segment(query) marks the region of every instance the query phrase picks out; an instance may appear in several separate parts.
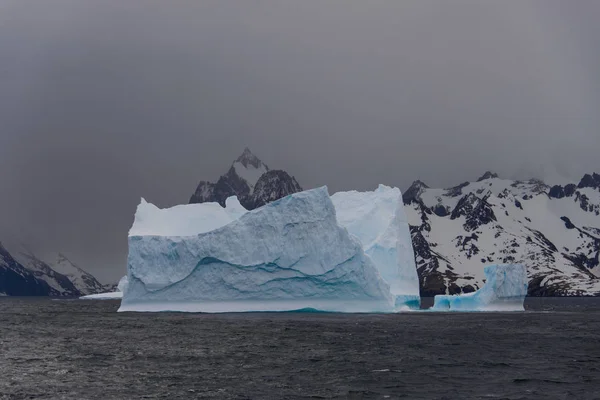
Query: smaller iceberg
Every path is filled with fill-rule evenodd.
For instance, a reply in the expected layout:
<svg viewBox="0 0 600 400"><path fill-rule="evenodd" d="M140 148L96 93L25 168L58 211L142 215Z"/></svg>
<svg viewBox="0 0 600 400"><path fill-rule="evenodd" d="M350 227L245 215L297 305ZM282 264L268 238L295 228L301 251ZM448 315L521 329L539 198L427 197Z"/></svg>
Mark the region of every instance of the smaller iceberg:
<svg viewBox="0 0 600 400"><path fill-rule="evenodd" d="M79 299L84 300L109 300L122 299L123 295L123 292L117 291L113 292L108 292L96 294L88 295L80 297L79 298Z"/></svg>
<svg viewBox="0 0 600 400"><path fill-rule="evenodd" d="M83 296L79 299L86 300L105 300L122 299L123 293L126 289L128 285L128 276L123 276L118 283L116 291L112 292L108 292L89 295Z"/></svg>
<svg viewBox="0 0 600 400"><path fill-rule="evenodd" d="M433 311L524 311L524 299L527 294L528 284L526 268L520 264L501 264L499 265L488 265L484 270L486 281L485 285L480 289L472 293L457 295L436 295L434 301L434 306L430 309Z"/></svg>

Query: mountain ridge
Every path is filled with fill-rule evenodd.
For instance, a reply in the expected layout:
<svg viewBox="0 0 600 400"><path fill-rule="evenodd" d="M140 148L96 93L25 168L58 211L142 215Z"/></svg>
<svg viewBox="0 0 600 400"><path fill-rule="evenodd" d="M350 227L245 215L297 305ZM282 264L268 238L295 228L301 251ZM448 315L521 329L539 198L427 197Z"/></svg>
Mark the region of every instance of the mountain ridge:
<svg viewBox="0 0 600 400"><path fill-rule="evenodd" d="M64 254L58 253L55 263L48 263L39 258L24 244L4 241L0 243L0 294L15 296L41 296L64 297L78 297L84 295L98 293L106 290L107 286L102 284L92 275L74 264Z"/></svg>
<svg viewBox="0 0 600 400"><path fill-rule="evenodd" d="M303 190L295 178L282 170L272 170L246 147L240 156L234 160L227 172L218 179L216 183L205 181L200 181L195 191L190 198L189 203L217 202L224 207L226 199L231 196L237 196L239 201L246 209L251 210L283 197Z"/></svg>
<svg viewBox="0 0 600 400"><path fill-rule="evenodd" d="M448 294L471 292L481 287L483 283L482 271L485 265L493 263L520 262L527 266L530 281L529 292L531 296L552 295L557 296L600 295L600 269L599 265L600 245L600 174L585 174L578 184L551 187L537 178L524 181L500 179L497 174L488 171L476 181L468 182L446 189L433 189L417 180L407 189L403 198L408 216L423 295Z"/></svg>

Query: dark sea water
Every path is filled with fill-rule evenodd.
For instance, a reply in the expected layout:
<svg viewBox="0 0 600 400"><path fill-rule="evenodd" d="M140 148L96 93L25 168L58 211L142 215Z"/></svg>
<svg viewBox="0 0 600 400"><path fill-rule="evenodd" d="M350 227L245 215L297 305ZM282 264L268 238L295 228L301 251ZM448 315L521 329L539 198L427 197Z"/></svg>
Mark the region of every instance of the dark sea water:
<svg viewBox="0 0 600 400"><path fill-rule="evenodd" d="M161 313L157 314L116 313L119 301L97 301L0 298L0 399L173 399L186 398L247 399L328 398L485 399L600 399L600 298L527 299L525 313L411 313L388 315L304 313L200 314Z"/></svg>

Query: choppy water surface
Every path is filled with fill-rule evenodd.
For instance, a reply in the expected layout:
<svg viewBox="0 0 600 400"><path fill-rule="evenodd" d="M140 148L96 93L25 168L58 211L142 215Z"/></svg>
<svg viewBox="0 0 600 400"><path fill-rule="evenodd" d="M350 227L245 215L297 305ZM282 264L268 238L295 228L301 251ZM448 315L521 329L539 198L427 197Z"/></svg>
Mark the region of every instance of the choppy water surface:
<svg viewBox="0 0 600 400"><path fill-rule="evenodd" d="M115 313L119 301L95 301L0 298L0 399L62 398L66 399L197 398L237 399L324 398L493 399L600 399L600 299L528 299L526 313L413 313L389 315L358 315L303 313L268 313L211 315L166 313L155 314Z"/></svg>

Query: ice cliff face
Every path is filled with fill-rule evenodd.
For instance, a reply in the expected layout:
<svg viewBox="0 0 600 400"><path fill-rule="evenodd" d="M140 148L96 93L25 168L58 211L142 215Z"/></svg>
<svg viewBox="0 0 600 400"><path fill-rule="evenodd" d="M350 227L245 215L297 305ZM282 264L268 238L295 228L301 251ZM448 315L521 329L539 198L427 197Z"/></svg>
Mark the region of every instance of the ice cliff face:
<svg viewBox="0 0 600 400"><path fill-rule="evenodd" d="M361 244L337 223L335 210L325 187L291 195L248 213L222 227L192 236L129 236L128 276L129 284L124 294L120 311L154 311L169 310L219 312L228 311L276 311L309 308L330 311L392 311L395 305L388 286L379 275L370 258L365 256Z"/></svg>
<svg viewBox="0 0 600 400"><path fill-rule="evenodd" d="M382 185L374 191L370 192L353 191L336 193L330 197L336 209L338 223L361 241L366 254L370 257L384 280L390 285L391 292L396 298L397 306L408 305L418 308L420 303L419 284L410 234L400 190Z"/></svg>
<svg viewBox="0 0 600 400"><path fill-rule="evenodd" d="M440 311L524 311L523 303L528 289L528 281L526 268L522 265L518 264L509 264L505 265L491 265L484 268L486 282L481 289L471 293L456 295L439 295L435 296L433 310Z"/></svg>
<svg viewBox="0 0 600 400"><path fill-rule="evenodd" d="M434 189L417 180L405 193L404 198L421 285L421 295L471 293L484 285L484 265L496 263L520 263L527 267L530 296L600 295L600 174L585 175L578 184L550 187L538 180L520 181L501 179L495 174L488 172L475 182L467 182L448 189Z"/></svg>
<svg viewBox="0 0 600 400"><path fill-rule="evenodd" d="M235 195L246 209L254 209L290 194L302 191L302 189L294 177L281 170L272 170L250 151L247 147L242 154L234 161L226 174L220 177L216 183L201 181L198 185L196 190L190 199L189 204L212 202L225 206L226 199Z"/></svg>

